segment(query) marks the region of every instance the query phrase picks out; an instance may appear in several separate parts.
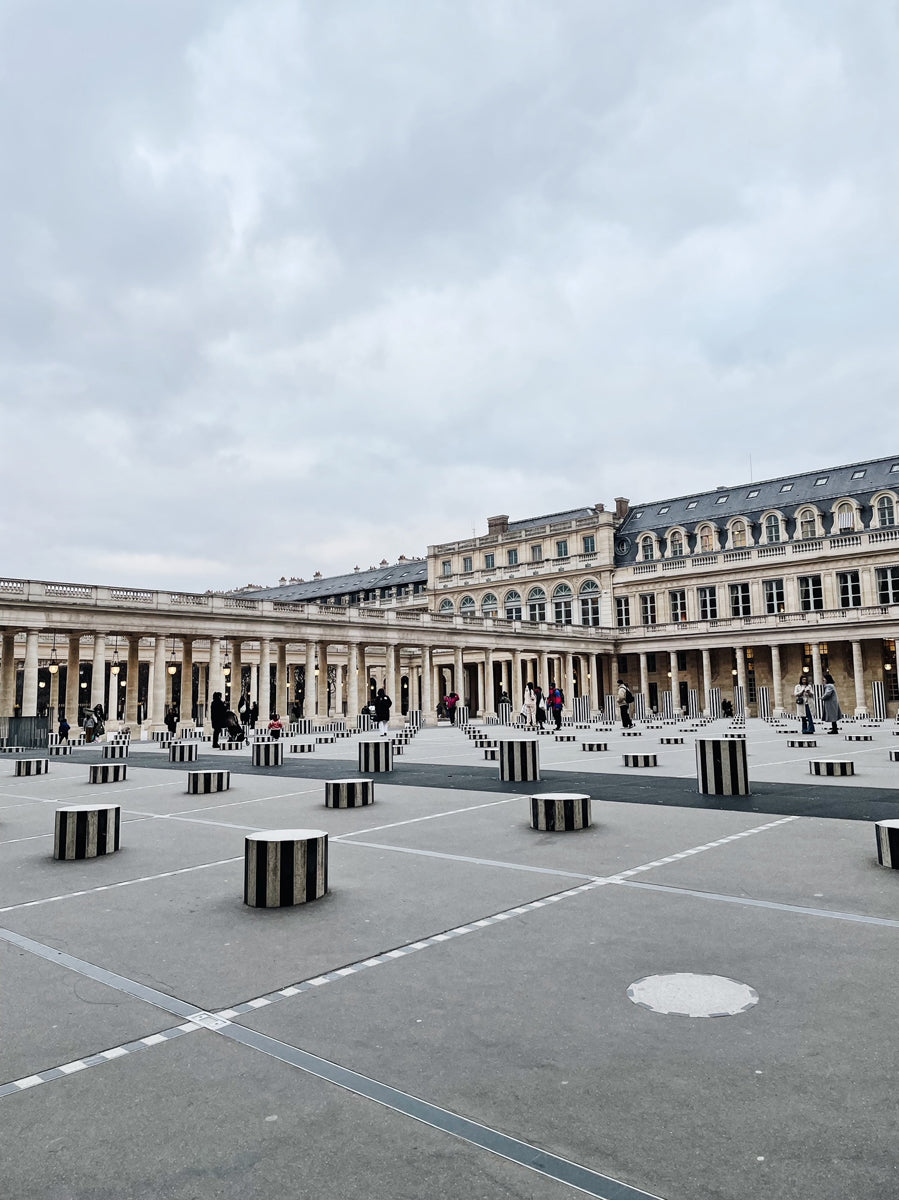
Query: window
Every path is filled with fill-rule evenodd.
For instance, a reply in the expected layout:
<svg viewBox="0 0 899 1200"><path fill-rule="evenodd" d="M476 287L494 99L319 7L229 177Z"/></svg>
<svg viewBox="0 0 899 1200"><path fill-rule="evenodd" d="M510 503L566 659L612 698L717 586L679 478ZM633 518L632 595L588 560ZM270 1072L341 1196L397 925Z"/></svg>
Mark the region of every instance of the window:
<svg viewBox="0 0 899 1200"><path fill-rule="evenodd" d="M556 542L556 558L567 558L569 554L568 547L568 541L567 540L560 540Z"/></svg>
<svg viewBox="0 0 899 1200"><path fill-rule="evenodd" d="M588 535L583 537L583 554L593 554L596 552L595 537L594 535Z"/></svg>
<svg viewBox="0 0 899 1200"><path fill-rule="evenodd" d="M746 545L746 527L744 522L738 521L733 524L732 529L732 546L735 548L744 548Z"/></svg>
<svg viewBox="0 0 899 1200"><path fill-rule="evenodd" d="M690 501L686 506L687 509L690 510L697 508L697 501Z"/></svg>
<svg viewBox="0 0 899 1200"><path fill-rule="evenodd" d="M879 604L892 604L899 603L899 567L877 568L876 575L878 594Z"/></svg>
<svg viewBox="0 0 899 1200"><path fill-rule="evenodd" d="M686 651L677 651L677 662L678 670L682 672L686 671L687 667L686 655Z"/></svg>
<svg viewBox="0 0 899 1200"><path fill-rule="evenodd" d="M890 468L890 473L894 473L899 472L899 463L893 463Z"/></svg>
<svg viewBox="0 0 899 1200"><path fill-rule="evenodd" d="M785 612L785 602L784 583L783 579L763 580L763 587L765 607L765 613L770 614Z"/></svg>
<svg viewBox="0 0 899 1200"><path fill-rule="evenodd" d="M729 584L730 611L732 617L743 617L751 615L750 596L750 587L748 582Z"/></svg>
<svg viewBox="0 0 899 1200"><path fill-rule="evenodd" d="M651 561L654 557L654 545L652 537L645 537L641 539L641 556L644 561Z"/></svg>
<svg viewBox="0 0 899 1200"><path fill-rule="evenodd" d="M782 493L791 491L793 487L793 483L786 483L781 486L780 491Z"/></svg>
<svg viewBox="0 0 899 1200"><path fill-rule="evenodd" d="M640 594L641 610L641 617L643 625L652 625L656 624L656 599L654 593Z"/></svg>
<svg viewBox="0 0 899 1200"><path fill-rule="evenodd" d="M723 496L719 496L716 500L716 504L722 504L726 502L729 498L729 496L725 495Z"/></svg>
<svg viewBox="0 0 899 1200"><path fill-rule="evenodd" d="M655 673L657 669L656 653L652 652L646 654L647 670L648 673Z"/></svg>
<svg viewBox="0 0 899 1200"><path fill-rule="evenodd" d="M717 590L715 586L697 588L697 593L699 605L699 613L700 619L716 619L718 615L717 606Z"/></svg>
<svg viewBox="0 0 899 1200"><path fill-rule="evenodd" d="M878 526L883 527L895 525L895 508L893 500L890 496L882 496L878 499L876 509Z"/></svg>
<svg viewBox="0 0 899 1200"><path fill-rule="evenodd" d="M669 510L671 506L665 506L661 507L658 511L658 515L665 515Z"/></svg>
<svg viewBox="0 0 899 1200"><path fill-rule="evenodd" d="M476 606L474 598L470 596L464 596L460 603L460 613L466 615L474 615L476 610Z"/></svg>
<svg viewBox="0 0 899 1200"><path fill-rule="evenodd" d="M517 548L507 550L507 565L512 566L518 565L519 558Z"/></svg>
<svg viewBox="0 0 899 1200"><path fill-rule="evenodd" d="M492 593L486 593L483 598L481 604L482 613L484 616L495 617L499 608L498 601L496 595Z"/></svg>
<svg viewBox="0 0 899 1200"><path fill-rule="evenodd" d="M530 547L531 553L531 562L541 562L543 557L543 548L541 544L535 544Z"/></svg>
<svg viewBox="0 0 899 1200"><path fill-rule="evenodd" d="M849 502L845 502L838 505L837 512L836 528L839 533L853 532L855 528L855 511L853 506Z"/></svg>
<svg viewBox="0 0 899 1200"><path fill-rule="evenodd" d="M747 498L755 498L760 494L759 489L750 490L747 494Z"/></svg>
<svg viewBox="0 0 899 1200"><path fill-rule="evenodd" d="M439 607L439 612L442 614L451 614L454 610L453 600L447 598L442 600Z"/></svg>
<svg viewBox="0 0 899 1200"><path fill-rule="evenodd" d="M859 479L864 477L866 473L866 469L861 469L853 472L850 479L854 480Z"/></svg>
<svg viewBox="0 0 899 1200"><path fill-rule="evenodd" d="M817 528L816 513L810 509L806 509L801 511L799 515L800 533L801 539L811 539L817 537Z"/></svg>
<svg viewBox="0 0 899 1200"><path fill-rule="evenodd" d="M452 564L451 560L446 560L442 562L442 573L444 577L450 577L452 574Z"/></svg>
<svg viewBox="0 0 899 1200"><path fill-rule="evenodd" d="M629 597L625 596L616 598L616 624L618 628L630 627L630 614ZM897 595L899 595L899 570L897 570Z"/></svg>
<svg viewBox="0 0 899 1200"><path fill-rule="evenodd" d="M546 598L544 590L538 587L531 590L528 596L528 606L529 620L544 622L546 619Z"/></svg>
<svg viewBox="0 0 899 1200"><path fill-rule="evenodd" d="M699 545L701 553L710 553L713 549L713 530L708 526L702 526L699 530Z"/></svg>
<svg viewBox="0 0 899 1200"><path fill-rule="evenodd" d="M781 542L781 524L779 516L772 514L765 518L765 539L768 544L777 543Z"/></svg>
<svg viewBox="0 0 899 1200"><path fill-rule="evenodd" d="M593 581L587 580L580 589L581 624L588 626L600 626L600 591L598 585Z"/></svg>
<svg viewBox="0 0 899 1200"><path fill-rule="evenodd" d="M522 603L520 593L514 590L507 593L504 601L505 617L510 620L520 620L522 616Z"/></svg>
<svg viewBox="0 0 899 1200"><path fill-rule="evenodd" d="M861 607L861 600L860 577L858 570L854 571L838 572L837 576L840 604L840 608L848 608Z"/></svg>
<svg viewBox="0 0 899 1200"><path fill-rule="evenodd" d="M816 478L814 486L822 486L828 482L829 477L827 475Z"/></svg>
<svg viewBox="0 0 899 1200"><path fill-rule="evenodd" d="M484 557L484 566L485 570L495 570L495 553L486 553Z"/></svg>
<svg viewBox="0 0 899 1200"><path fill-rule="evenodd" d="M559 584L553 592L554 621L558 624L568 625L572 624L572 590L568 584Z"/></svg>
<svg viewBox="0 0 899 1200"><path fill-rule="evenodd" d="M462 562L462 567L463 573L472 573L473 569L473 560L471 556L464 556Z"/></svg>
<svg viewBox="0 0 899 1200"><path fill-rule="evenodd" d="M678 532L673 532L669 538L669 553L670 557L682 557L684 554L684 545L682 535Z"/></svg>
<svg viewBox="0 0 899 1200"><path fill-rule="evenodd" d="M822 578L819 574L798 577L800 610L804 611L823 610L823 601Z"/></svg>
<svg viewBox="0 0 899 1200"><path fill-rule="evenodd" d="M672 622L682 622L687 620L686 591L683 589L675 590L669 592L669 600L671 619Z"/></svg>

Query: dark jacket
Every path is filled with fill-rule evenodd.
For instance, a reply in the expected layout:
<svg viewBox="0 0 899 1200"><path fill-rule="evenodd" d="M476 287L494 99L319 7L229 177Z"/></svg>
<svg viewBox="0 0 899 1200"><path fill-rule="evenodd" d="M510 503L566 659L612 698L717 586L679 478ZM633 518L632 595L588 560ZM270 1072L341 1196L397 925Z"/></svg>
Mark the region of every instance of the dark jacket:
<svg viewBox="0 0 899 1200"><path fill-rule="evenodd" d="M375 697L375 704L376 716L379 721L387 721L390 717L390 710L392 706L392 701L387 695Z"/></svg>
<svg viewBox="0 0 899 1200"><path fill-rule="evenodd" d="M225 702L220 698L213 698L210 708L210 721L213 729L223 729L227 724L227 708Z"/></svg>

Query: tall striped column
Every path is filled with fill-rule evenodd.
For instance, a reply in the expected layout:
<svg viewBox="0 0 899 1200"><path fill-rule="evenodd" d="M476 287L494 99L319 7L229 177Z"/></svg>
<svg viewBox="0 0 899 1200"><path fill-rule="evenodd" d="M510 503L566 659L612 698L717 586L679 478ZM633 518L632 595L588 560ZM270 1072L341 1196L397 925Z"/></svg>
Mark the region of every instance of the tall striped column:
<svg viewBox="0 0 899 1200"><path fill-rule="evenodd" d="M757 688L757 710L759 719L770 720L771 716L771 705L769 687L762 685Z"/></svg>
<svg viewBox="0 0 899 1200"><path fill-rule="evenodd" d="M747 746L745 740L696 739L697 780L699 793L714 795L746 795L750 793L748 774Z"/></svg>

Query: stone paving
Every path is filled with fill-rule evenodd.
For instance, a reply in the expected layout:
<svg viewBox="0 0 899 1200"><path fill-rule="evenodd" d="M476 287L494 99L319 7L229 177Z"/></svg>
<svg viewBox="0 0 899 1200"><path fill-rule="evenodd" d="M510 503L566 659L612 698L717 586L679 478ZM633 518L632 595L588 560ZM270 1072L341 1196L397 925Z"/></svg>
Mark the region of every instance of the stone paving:
<svg viewBox="0 0 899 1200"><path fill-rule="evenodd" d="M751 797L698 797L691 732L681 746L660 744L673 728L643 729L640 739L579 729L574 744L541 737L541 783L500 784L497 767L457 729L424 729L376 782L371 808L325 809L323 780L356 775L356 738L286 757L283 768L252 768L248 751L201 751L199 763L169 764L166 751L148 742L131 745L126 782L90 786L87 764L101 760L96 747L51 760L49 774L15 779L11 756L0 758L0 1094L3 1194L13 1200L340 1198L606 1197L611 1200L889 1197L899 1194L895 1128L895 1049L899 873L878 867L871 817L899 816L894 723L870 729L871 743L818 734L816 749L785 749L786 735L752 720L747 731ZM256 910L243 905L243 840L249 832L297 827L329 832L330 892L321 901L288 909ZM60 863L51 857L54 809L89 802L122 804L121 850L103 858ZM591 828L567 834L531 830L527 796L550 789L592 796ZM187 796L185 771L216 766L233 772L228 792ZM851 758L857 774L845 779L812 778L810 757ZM658 754L657 768L625 769L622 758L637 749ZM608 740L607 753L582 752L586 740Z"/></svg>

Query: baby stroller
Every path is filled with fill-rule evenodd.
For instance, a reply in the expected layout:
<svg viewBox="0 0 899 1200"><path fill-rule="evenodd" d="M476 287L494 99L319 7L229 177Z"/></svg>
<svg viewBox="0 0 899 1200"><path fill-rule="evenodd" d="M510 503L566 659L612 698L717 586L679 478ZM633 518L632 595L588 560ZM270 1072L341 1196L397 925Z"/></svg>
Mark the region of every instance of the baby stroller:
<svg viewBox="0 0 899 1200"><path fill-rule="evenodd" d="M228 740L236 742L243 742L245 735L244 730L238 717L234 712L229 710L226 715L226 728Z"/></svg>

